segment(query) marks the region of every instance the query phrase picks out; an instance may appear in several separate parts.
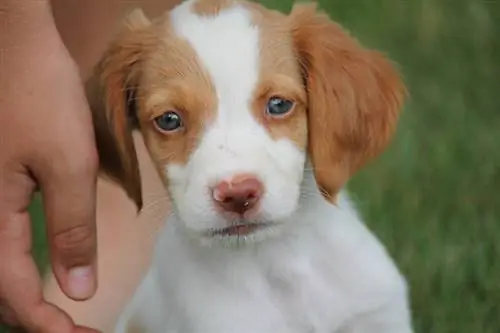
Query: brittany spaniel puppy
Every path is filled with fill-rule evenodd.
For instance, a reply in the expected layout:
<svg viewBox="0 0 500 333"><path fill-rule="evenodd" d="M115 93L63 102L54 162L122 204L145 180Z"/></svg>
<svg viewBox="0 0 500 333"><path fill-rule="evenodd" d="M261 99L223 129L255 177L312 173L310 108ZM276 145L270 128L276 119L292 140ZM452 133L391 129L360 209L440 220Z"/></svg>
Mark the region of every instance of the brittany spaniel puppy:
<svg viewBox="0 0 500 333"><path fill-rule="evenodd" d="M364 224L343 188L350 177L384 150L394 133L406 92L397 72L383 54L366 49L312 4L296 4L288 15L251 2L234 0L188 0L152 21L138 9L127 17L122 31L111 44L86 87L93 112L102 171L122 186L140 209L142 205L141 182L132 137L132 130L140 131L157 170L170 196L173 208L159 237L150 268L117 322L116 333L412 333L411 313L406 281L383 246Z"/></svg>

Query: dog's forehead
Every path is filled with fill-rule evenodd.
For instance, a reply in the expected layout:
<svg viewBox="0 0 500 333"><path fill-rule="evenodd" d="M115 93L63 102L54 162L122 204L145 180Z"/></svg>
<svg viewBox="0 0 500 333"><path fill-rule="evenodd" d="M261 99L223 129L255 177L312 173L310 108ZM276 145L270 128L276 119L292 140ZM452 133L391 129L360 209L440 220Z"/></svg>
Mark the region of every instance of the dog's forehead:
<svg viewBox="0 0 500 333"><path fill-rule="evenodd" d="M247 7L236 2L227 2L227 6L220 8L221 1L213 2L190 0L177 7L170 13L171 28L176 36L185 40L190 44L203 68L208 72L216 90L220 102L224 103L223 99L230 95L232 100L241 102L254 87L258 79L258 73L260 57L259 46L259 27L254 23L252 11ZM200 9L201 4L207 5ZM208 6L212 3L212 7Z"/></svg>

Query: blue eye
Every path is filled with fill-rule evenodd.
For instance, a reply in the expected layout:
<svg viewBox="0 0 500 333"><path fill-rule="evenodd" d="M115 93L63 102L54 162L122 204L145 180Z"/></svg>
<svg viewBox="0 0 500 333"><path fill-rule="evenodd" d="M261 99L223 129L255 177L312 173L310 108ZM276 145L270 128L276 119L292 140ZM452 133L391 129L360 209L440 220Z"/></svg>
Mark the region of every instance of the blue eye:
<svg viewBox="0 0 500 333"><path fill-rule="evenodd" d="M266 112L271 115L274 116L281 116L286 114L291 111L294 105L294 102L289 100L284 99L277 97L273 97L268 100Z"/></svg>
<svg viewBox="0 0 500 333"><path fill-rule="evenodd" d="M179 114L173 111L168 111L159 116L154 119L154 121L157 127L161 130L166 132L170 132L178 129L182 127L183 123L181 118Z"/></svg>

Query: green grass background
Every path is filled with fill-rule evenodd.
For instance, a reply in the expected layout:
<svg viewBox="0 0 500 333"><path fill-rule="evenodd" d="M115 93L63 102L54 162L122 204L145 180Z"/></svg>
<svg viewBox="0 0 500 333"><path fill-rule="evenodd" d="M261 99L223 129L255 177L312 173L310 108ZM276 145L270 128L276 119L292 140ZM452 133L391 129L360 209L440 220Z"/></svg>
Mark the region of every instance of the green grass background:
<svg viewBox="0 0 500 333"><path fill-rule="evenodd" d="M416 333L500 333L500 196L500 152L497 148L500 143L500 2L496 0L324 0L319 4L349 30L364 44L384 51L399 64L411 95L401 121L397 136L385 154L354 178L350 186L370 227L384 242L409 280ZM40 262L45 262L46 256L40 205L36 202L32 208L35 225L35 253ZM266 5L288 11L292 2L287 0L267 0Z"/></svg>

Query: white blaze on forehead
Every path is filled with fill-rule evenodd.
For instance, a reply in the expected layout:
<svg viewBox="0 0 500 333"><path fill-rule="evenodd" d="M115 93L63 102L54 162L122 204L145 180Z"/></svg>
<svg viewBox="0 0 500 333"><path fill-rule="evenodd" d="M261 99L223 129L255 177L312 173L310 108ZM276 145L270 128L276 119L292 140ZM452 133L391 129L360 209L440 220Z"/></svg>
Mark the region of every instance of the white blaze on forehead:
<svg viewBox="0 0 500 333"><path fill-rule="evenodd" d="M197 54L199 62L208 72L216 90L218 101L218 108L219 116L228 120L229 114L240 113L238 118L242 118L241 111L249 111L250 99L258 80L259 70L259 32L258 27L252 23L252 14L246 7L236 4L222 9L215 15L199 15L192 10L194 0L189 0L175 9L171 12L172 26L175 33L180 37L188 41Z"/></svg>

